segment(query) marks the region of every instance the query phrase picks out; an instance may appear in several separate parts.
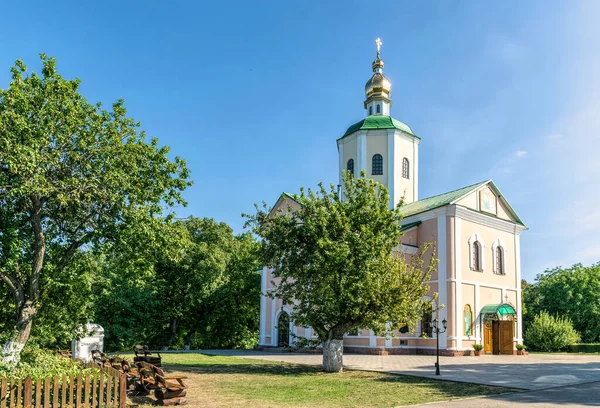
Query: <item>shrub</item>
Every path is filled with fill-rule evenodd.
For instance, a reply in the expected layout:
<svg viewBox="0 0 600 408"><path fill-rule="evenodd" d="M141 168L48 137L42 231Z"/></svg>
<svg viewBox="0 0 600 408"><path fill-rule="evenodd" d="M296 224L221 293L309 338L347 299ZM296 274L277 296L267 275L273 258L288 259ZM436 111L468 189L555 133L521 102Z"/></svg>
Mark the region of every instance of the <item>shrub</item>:
<svg viewBox="0 0 600 408"><path fill-rule="evenodd" d="M528 349L527 348L526 346L522 344L518 344L517 346L516 344L516 349L520 351Z"/></svg>
<svg viewBox="0 0 600 408"><path fill-rule="evenodd" d="M90 373L98 371L94 369L84 369L81 363L71 359L60 356L55 351L42 349L34 345L27 344L21 355L21 360L16 366L0 363L0 378L5 377L19 379L23 379L30 375L33 380L64 374L69 375L69 374Z"/></svg>
<svg viewBox="0 0 600 408"><path fill-rule="evenodd" d="M574 353L600 353L600 343L592 343L588 344L574 344L569 346L569 350L567 351Z"/></svg>
<svg viewBox="0 0 600 408"><path fill-rule="evenodd" d="M481 351L483 349L483 345L479 344L473 344L473 346L472 346L475 351Z"/></svg>
<svg viewBox="0 0 600 408"><path fill-rule="evenodd" d="M550 352L566 350L571 345L580 340L580 336L573 327L570 319L566 317L555 317L542 310L535 318L526 332L526 339L531 348L538 351L545 351Z"/></svg>

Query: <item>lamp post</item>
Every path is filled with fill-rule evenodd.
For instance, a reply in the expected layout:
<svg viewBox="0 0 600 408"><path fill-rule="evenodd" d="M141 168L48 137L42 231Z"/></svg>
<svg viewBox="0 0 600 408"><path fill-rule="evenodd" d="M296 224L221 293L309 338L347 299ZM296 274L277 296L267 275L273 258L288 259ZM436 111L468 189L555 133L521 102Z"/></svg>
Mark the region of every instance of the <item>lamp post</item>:
<svg viewBox="0 0 600 408"><path fill-rule="evenodd" d="M439 334L445 332L447 328L447 320L443 319L441 323L443 327L439 327L438 322L439 324L438 319L435 319L431 322L433 330L436 334L436 342L437 360L435 365L436 367L436 375L440 375L439 352Z"/></svg>

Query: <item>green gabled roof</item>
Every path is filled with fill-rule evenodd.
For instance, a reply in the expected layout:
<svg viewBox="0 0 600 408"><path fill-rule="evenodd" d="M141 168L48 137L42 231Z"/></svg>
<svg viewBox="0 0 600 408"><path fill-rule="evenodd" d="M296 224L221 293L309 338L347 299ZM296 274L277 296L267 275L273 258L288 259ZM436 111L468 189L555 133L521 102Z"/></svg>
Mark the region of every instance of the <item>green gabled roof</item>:
<svg viewBox="0 0 600 408"><path fill-rule="evenodd" d="M416 137L408 125L389 116L381 115L372 115L350 126L342 137L343 138L355 132L360 130L371 129L397 129Z"/></svg>
<svg viewBox="0 0 600 408"><path fill-rule="evenodd" d="M517 223L525 227L525 225L507 201L503 197L499 190L491 180L488 180L445 193L416 201L408 204L403 205L400 209L405 218L414 215L448 205L454 204L462 198L473 191L487 184L500 196L508 211L513 217ZM302 205L302 197L296 194L283 192L279 199L286 197ZM401 231L405 231L419 225L422 221L415 221L401 226ZM483 213L483 214L495 217L493 214Z"/></svg>
<svg viewBox="0 0 600 408"><path fill-rule="evenodd" d="M422 223L421 221L417 221L415 222L414 222L407 224L401 226L401 232L404 232L413 228L414 227L416 227Z"/></svg>
<svg viewBox="0 0 600 408"><path fill-rule="evenodd" d="M499 190L491 180L487 180L485 181L468 186L442 194L416 201L402 206L401 211L405 217L407 217L448 205L453 204L471 192L487 184L501 197L508 211L519 225L525 226L524 224L510 205L503 197ZM484 213L485 214L494 217L494 214Z"/></svg>
<svg viewBox="0 0 600 408"><path fill-rule="evenodd" d="M287 197L296 202L299 204L301 204L301 199L302 199L300 195L292 193L283 192L282 195L283 196Z"/></svg>
<svg viewBox="0 0 600 408"><path fill-rule="evenodd" d="M401 211L404 215L406 217L427 211L447 205L449 205L463 196L487 183L488 181L478 183L442 194L419 200L415 202L404 205L401 207Z"/></svg>

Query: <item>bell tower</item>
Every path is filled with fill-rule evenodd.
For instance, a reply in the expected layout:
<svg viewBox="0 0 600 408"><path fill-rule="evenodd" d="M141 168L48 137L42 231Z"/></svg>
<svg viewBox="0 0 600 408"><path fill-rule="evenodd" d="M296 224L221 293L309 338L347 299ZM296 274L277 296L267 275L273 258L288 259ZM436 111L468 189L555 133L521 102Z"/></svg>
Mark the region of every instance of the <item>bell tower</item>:
<svg viewBox="0 0 600 408"><path fill-rule="evenodd" d="M350 126L342 137L337 140L339 161L340 185L342 171L349 170L358 176L363 170L371 178L386 186L390 195L390 208L395 207L403 197L406 204L418 200L418 149L420 138L414 134L409 126L390 116L392 103L391 96L391 82L383 74L384 63L381 57L381 41L378 37L375 42L377 46L376 58L372 64L373 75L365 85L365 100L363 104L367 114L366 118Z"/></svg>

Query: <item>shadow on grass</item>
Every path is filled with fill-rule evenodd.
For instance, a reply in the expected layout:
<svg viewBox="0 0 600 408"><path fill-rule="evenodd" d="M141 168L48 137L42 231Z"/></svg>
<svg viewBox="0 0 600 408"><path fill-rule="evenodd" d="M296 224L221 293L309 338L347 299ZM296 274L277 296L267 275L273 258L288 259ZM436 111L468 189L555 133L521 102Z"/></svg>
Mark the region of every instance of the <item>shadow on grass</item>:
<svg viewBox="0 0 600 408"><path fill-rule="evenodd" d="M276 363L268 364L228 364L214 363L204 364L182 363L169 363L163 365L170 371L176 371L201 374L237 374L258 375L289 376L311 375L324 372L320 366L299 365L282 363Z"/></svg>
<svg viewBox="0 0 600 408"><path fill-rule="evenodd" d="M300 365L288 363L274 362L262 362L253 364L230 364L210 363L206 364L182 363L177 364L171 363L165 365L168 370L190 373L211 375L236 374L267 376L283 376L302 377L318 375L329 376L335 376L339 374L325 374L320 366ZM522 391L513 388L497 386L490 386L482 384L460 383L401 374L345 369L346 376L340 374L338 378L350 380L357 377L356 373L360 373L360 377L374 381L393 384L419 385L436 388L441 392L450 396L475 395L485 395L509 392Z"/></svg>
<svg viewBox="0 0 600 408"><path fill-rule="evenodd" d="M131 402L131 403L132 404L127 406L132 406L134 407L139 405L148 406L155 405L153 404L157 401L149 395L140 395L132 394L127 396Z"/></svg>

